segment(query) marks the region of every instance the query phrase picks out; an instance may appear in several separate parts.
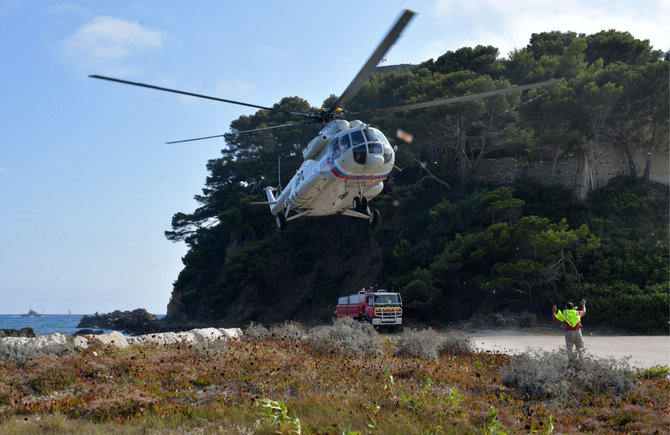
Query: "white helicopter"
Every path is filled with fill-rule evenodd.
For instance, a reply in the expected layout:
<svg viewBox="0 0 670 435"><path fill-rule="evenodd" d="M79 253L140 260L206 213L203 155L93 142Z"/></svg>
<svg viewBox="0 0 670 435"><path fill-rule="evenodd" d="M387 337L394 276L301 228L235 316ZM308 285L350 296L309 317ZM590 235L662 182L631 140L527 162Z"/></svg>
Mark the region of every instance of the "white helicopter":
<svg viewBox="0 0 670 435"><path fill-rule="evenodd" d="M345 120L342 108L353 99L389 49L396 41L415 13L409 10L404 10L393 26L362 68L343 93L329 109L320 109L313 113L290 112L279 109L171 89L98 75L90 75L89 77L262 109L283 112L288 115L308 118L303 121L256 129L231 132L238 134L316 123L323 125L317 136L303 150L304 161L285 188L279 192L273 187L264 188L267 200L250 203L268 205L279 229L284 230L287 222L305 216L321 216L339 214L365 219L374 227L380 222L379 210L370 207L369 202L383 190L385 180L393 169L395 158L394 148L382 132L358 120L349 122ZM557 79L520 86L515 86L476 94L352 113L348 116L379 115L402 111L411 110L522 91L534 88L554 85L562 79ZM226 135L217 135L169 142L169 144L222 137Z"/></svg>

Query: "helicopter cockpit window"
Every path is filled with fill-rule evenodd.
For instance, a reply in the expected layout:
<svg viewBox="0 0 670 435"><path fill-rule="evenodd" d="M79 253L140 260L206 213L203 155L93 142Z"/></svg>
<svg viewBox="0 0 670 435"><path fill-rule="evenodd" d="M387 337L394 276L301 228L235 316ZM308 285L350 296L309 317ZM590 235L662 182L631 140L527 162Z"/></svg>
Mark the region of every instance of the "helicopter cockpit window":
<svg viewBox="0 0 670 435"><path fill-rule="evenodd" d="M384 134L381 131L374 129L371 128L370 130L374 130L382 144L391 146L388 140Z"/></svg>
<svg viewBox="0 0 670 435"><path fill-rule="evenodd" d="M366 164L367 148L365 143L362 144L353 147L353 157L355 162L359 164Z"/></svg>
<svg viewBox="0 0 670 435"><path fill-rule="evenodd" d="M333 139L331 142L331 155L333 160L339 158L340 156L340 150L339 143L338 139Z"/></svg>
<svg viewBox="0 0 670 435"><path fill-rule="evenodd" d="M345 151L351 147L351 142L350 137L348 134L344 135L339 138L339 142L340 152L344 152Z"/></svg>
<svg viewBox="0 0 670 435"><path fill-rule="evenodd" d="M377 132L373 129L367 128L363 130L368 143L368 152L372 154L382 154L382 145L379 138Z"/></svg>
<svg viewBox="0 0 670 435"><path fill-rule="evenodd" d="M371 129L367 128L363 130L365 135L368 142L378 142L379 140L377 135L375 131Z"/></svg>
<svg viewBox="0 0 670 435"><path fill-rule="evenodd" d="M391 160L393 151L390 145L385 145L383 148L383 153L384 163L389 163Z"/></svg>
<svg viewBox="0 0 670 435"><path fill-rule="evenodd" d="M368 147L369 153L374 154L381 154L382 152L382 147L381 143L377 142L370 142L372 143L368 143Z"/></svg>
<svg viewBox="0 0 670 435"><path fill-rule="evenodd" d="M353 131L351 134L352 145L357 146L355 145L363 144L365 143L365 139L361 130L356 130L358 131Z"/></svg>
<svg viewBox="0 0 670 435"><path fill-rule="evenodd" d="M365 164L367 155L367 148L365 138L361 130L357 130L350 133L353 149L353 157L355 162L359 164Z"/></svg>

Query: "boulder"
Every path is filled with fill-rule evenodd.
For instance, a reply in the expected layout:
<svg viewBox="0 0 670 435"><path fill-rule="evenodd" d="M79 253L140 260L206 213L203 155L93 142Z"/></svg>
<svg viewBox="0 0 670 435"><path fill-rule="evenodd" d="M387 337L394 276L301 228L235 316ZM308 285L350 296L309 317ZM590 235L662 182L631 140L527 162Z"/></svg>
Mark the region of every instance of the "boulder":
<svg viewBox="0 0 670 435"><path fill-rule="evenodd" d="M96 335L104 334L104 331L99 329L99 330L86 329L82 329L77 331L72 335L77 336Z"/></svg>
<svg viewBox="0 0 670 435"><path fill-rule="evenodd" d="M243 334L241 328L200 328L182 332L169 332L148 334L132 337L128 337L117 331L105 334L91 335L77 335L70 337L60 333L30 338L26 337L8 337L0 338L0 358L10 359L19 365L30 359L43 354L59 356L76 349L87 349L93 341L106 346L111 346L123 348L131 344L155 343L161 345L184 343L198 349L212 351L217 349L216 343L223 341L241 339Z"/></svg>
<svg viewBox="0 0 670 435"><path fill-rule="evenodd" d="M30 338L22 337L8 337L0 338L0 358L6 358L18 364L21 364L28 360L43 354L50 355L59 356L71 351L74 349L73 345L66 335L59 333Z"/></svg>
<svg viewBox="0 0 670 435"><path fill-rule="evenodd" d="M18 337L31 338L35 337L35 334L33 328L26 327L21 329L0 329L0 338L7 337Z"/></svg>
<svg viewBox="0 0 670 435"><path fill-rule="evenodd" d="M106 346L113 346L121 348L126 348L129 344L125 336L121 333L117 331L113 331L110 333L93 336L95 341L102 344Z"/></svg>
<svg viewBox="0 0 670 435"><path fill-rule="evenodd" d="M238 340L242 339L243 335L242 329L238 328L219 328L219 330L224 338L230 340Z"/></svg>
<svg viewBox="0 0 670 435"><path fill-rule="evenodd" d="M139 308L132 311L124 311L116 310L112 313L102 314L96 313L92 316L84 315L77 326L79 328L89 328L115 330L122 331L133 334L139 334L154 331L156 327L154 325L159 319L153 314L149 313L144 309Z"/></svg>

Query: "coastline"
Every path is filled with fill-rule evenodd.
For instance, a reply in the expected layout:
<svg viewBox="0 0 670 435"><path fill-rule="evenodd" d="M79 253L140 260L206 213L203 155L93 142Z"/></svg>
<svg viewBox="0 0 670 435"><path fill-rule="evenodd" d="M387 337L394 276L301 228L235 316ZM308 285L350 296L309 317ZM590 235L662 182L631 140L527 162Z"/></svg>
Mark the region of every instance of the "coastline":
<svg viewBox="0 0 670 435"><path fill-rule="evenodd" d="M89 342L96 342L117 347L150 342L161 344L167 344L181 342L196 343L205 346L225 335L227 339L233 338L238 339L243 337L242 329L238 328L188 327L182 325L173 331L166 331L132 335L113 330L102 331L102 334L90 334L80 335L61 333L38 335L34 338L18 337L8 337L0 338L0 357L10 357L14 355L22 355L19 359L30 358L41 353L60 355L73 350L87 348ZM454 332L467 336L471 341L475 352L512 355L516 355L529 351L551 352L565 348L563 330L549 327L533 327L531 328L486 328L437 330L442 336ZM648 335L608 334L584 331L585 352L598 357L619 360L628 364L631 368L644 369L659 365L670 365L670 335ZM389 338L399 336L395 334L388 334Z"/></svg>

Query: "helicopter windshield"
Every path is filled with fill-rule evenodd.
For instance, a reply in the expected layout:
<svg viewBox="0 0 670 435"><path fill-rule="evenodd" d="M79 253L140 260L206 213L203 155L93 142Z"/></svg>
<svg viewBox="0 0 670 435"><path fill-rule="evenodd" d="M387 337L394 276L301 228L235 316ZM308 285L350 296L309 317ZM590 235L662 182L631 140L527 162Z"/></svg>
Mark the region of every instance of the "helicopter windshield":
<svg viewBox="0 0 670 435"><path fill-rule="evenodd" d="M339 152L341 153L351 147L352 149L354 161L360 164L365 164L367 159L367 154L383 154L385 163L389 163L391 156L391 149L387 139L381 132L373 128L364 128L359 130L353 131L350 134L341 136L339 140Z"/></svg>

